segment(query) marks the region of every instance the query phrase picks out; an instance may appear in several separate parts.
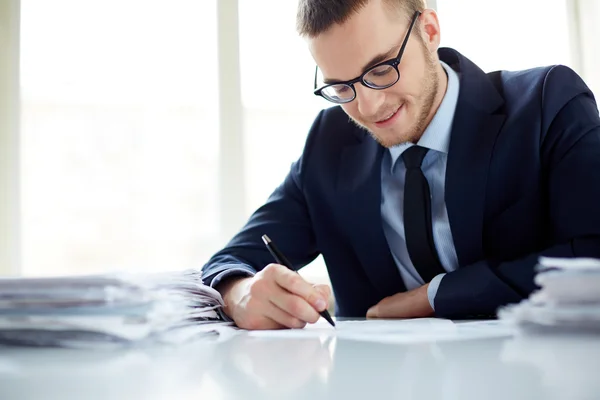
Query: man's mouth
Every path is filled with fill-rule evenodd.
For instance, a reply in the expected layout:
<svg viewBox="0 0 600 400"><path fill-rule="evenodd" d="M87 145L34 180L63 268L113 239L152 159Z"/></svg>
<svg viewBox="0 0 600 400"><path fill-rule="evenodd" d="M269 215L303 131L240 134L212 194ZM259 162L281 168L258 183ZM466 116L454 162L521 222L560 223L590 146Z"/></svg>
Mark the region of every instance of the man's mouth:
<svg viewBox="0 0 600 400"><path fill-rule="evenodd" d="M390 125L393 121L403 106L403 104L402 104L394 111L387 115L383 118L375 122L375 124L379 127L384 127Z"/></svg>
<svg viewBox="0 0 600 400"><path fill-rule="evenodd" d="M393 112L388 116L377 122L384 122L388 120L395 115L395 114L397 110Z"/></svg>

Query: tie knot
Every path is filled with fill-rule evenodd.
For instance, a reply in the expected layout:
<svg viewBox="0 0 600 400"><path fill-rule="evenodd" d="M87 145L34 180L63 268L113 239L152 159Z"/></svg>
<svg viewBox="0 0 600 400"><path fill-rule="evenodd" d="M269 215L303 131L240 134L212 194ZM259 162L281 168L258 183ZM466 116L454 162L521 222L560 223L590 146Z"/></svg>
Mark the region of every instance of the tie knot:
<svg viewBox="0 0 600 400"><path fill-rule="evenodd" d="M407 149L402 153L402 157L404 162L407 169L416 168L420 168L424 158L427 153L429 149L427 148L415 145Z"/></svg>

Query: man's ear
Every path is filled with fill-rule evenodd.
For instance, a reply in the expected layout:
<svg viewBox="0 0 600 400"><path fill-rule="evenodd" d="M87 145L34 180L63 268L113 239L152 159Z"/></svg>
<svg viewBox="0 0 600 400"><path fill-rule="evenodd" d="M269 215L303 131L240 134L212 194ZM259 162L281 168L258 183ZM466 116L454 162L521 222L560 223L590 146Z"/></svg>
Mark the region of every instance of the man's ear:
<svg viewBox="0 0 600 400"><path fill-rule="evenodd" d="M441 34L439 22L437 14L434 10L428 9L423 11L419 18L419 32L425 46L429 51L431 53L437 53L441 40Z"/></svg>

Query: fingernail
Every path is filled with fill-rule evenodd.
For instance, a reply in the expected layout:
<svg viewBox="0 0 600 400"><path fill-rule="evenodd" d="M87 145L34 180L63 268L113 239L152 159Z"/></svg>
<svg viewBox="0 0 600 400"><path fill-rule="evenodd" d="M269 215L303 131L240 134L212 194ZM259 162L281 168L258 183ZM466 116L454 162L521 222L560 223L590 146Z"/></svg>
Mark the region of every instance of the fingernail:
<svg viewBox="0 0 600 400"><path fill-rule="evenodd" d="M316 306L319 311L321 311L325 309L326 307L326 302L324 300L320 299L318 299L315 303Z"/></svg>
<svg viewBox="0 0 600 400"><path fill-rule="evenodd" d="M368 309L367 313L367 317L375 317L376 315L376 307L372 307Z"/></svg>

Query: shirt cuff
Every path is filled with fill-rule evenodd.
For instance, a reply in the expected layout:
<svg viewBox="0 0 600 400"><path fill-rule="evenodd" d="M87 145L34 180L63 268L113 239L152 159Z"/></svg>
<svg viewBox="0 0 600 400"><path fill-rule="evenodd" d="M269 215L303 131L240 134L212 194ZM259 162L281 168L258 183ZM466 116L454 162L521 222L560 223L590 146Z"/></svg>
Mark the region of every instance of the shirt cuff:
<svg viewBox="0 0 600 400"><path fill-rule="evenodd" d="M434 302L438 289L440 285L441 281L446 274L442 273L434 277L430 282L427 290L427 294L429 302L433 310L435 311Z"/></svg>
<svg viewBox="0 0 600 400"><path fill-rule="evenodd" d="M246 269L238 268L231 268L221 272L213 278L210 284L210 288L215 288L223 279L235 276L245 276L250 277L255 275ZM218 308L217 311L223 320L229 322L233 322L233 320L223 312L222 308Z"/></svg>
<svg viewBox="0 0 600 400"><path fill-rule="evenodd" d="M246 269L240 268L230 268L221 272L214 277L210 283L210 287L215 288L223 279L234 276L245 276L250 277L255 275Z"/></svg>

